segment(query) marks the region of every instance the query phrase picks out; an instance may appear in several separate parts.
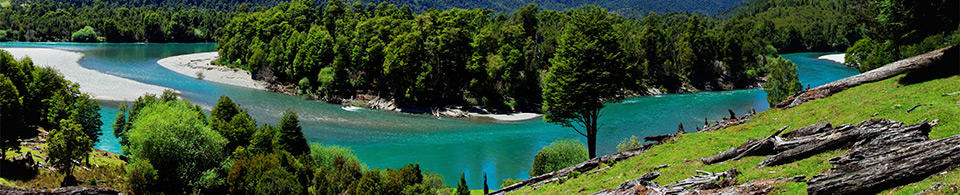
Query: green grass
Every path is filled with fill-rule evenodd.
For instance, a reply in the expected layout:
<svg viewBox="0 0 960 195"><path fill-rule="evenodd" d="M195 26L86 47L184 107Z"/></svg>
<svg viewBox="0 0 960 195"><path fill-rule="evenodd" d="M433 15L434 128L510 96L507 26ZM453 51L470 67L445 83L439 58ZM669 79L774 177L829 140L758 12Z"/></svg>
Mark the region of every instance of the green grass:
<svg viewBox="0 0 960 195"><path fill-rule="evenodd" d="M784 125L788 125L790 130L830 120L833 125L857 123L870 118L883 118L901 121L908 124L916 123L924 119L941 119L940 124L932 129L930 136L933 140L960 134L960 95L948 96L940 95L959 90L960 76L954 76L912 84L901 84L900 79L905 76L901 75L890 79L859 86L839 93L829 98L811 101L797 107L786 110L771 110L760 113L751 122L719 131L706 133L686 134L666 144L653 147L645 154L622 161L599 173L570 179L560 184L548 184L536 190L527 187L514 192L518 194L565 194L570 193L587 194L614 187L627 180L634 179L660 165L667 164L671 167L660 169L662 175L653 181L663 185L669 184L693 176L696 170L719 172L732 168L736 168L743 173L736 180L741 183L752 180L766 178L789 177L797 175L806 175L807 179L832 167L827 161L831 158L845 154L848 148L826 152L798 161L780 166L757 168L756 165L767 156L754 156L712 165L705 165L700 162L700 158L710 156L730 148L736 147L748 140L768 136ZM922 181L888 190L880 194L912 194L928 188L936 183L960 184L960 170L955 169L944 174L930 176ZM780 186L774 193L779 194L806 194L806 183L796 182ZM930 106L922 106L909 113L905 111L917 104L934 104ZM879 114L875 117L870 117L875 113Z"/></svg>

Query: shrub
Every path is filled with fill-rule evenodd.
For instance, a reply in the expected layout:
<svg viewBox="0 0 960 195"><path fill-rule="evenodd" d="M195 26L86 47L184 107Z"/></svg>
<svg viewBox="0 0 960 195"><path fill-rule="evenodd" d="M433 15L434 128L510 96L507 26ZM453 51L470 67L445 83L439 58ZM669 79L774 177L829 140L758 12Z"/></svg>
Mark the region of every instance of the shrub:
<svg viewBox="0 0 960 195"><path fill-rule="evenodd" d="M98 42L97 34L91 26L85 26L85 27L79 30L74 32L71 37L71 41L76 42Z"/></svg>
<svg viewBox="0 0 960 195"><path fill-rule="evenodd" d="M501 184L500 188L504 188L514 184L522 182L524 180L516 179L504 179Z"/></svg>
<svg viewBox="0 0 960 195"><path fill-rule="evenodd" d="M631 136L631 138L626 138L620 142L617 146L617 151L620 152L640 147L644 146L643 145L642 141L639 141L636 136Z"/></svg>
<svg viewBox="0 0 960 195"><path fill-rule="evenodd" d="M286 169L283 162L285 158L282 151L279 153L263 153L252 155L242 155L237 158L230 170L228 181L230 185L230 191L234 194L300 194L303 189L295 174Z"/></svg>
<svg viewBox="0 0 960 195"><path fill-rule="evenodd" d="M223 150L227 140L207 126L204 112L196 106L182 100L177 100L166 102L159 102L147 106L140 111L127 134L129 144L123 148L133 160L148 160L157 171L157 181L153 184L160 185L158 189L175 193L181 193L189 187L195 187L203 172L212 168L216 168L225 157Z"/></svg>
<svg viewBox="0 0 960 195"><path fill-rule="evenodd" d="M798 79L797 66L789 60L784 59L781 57L776 57L778 58L771 59L767 66L770 71L768 81L763 85L764 90L767 94L767 98L768 102L771 107L800 91L802 86Z"/></svg>
<svg viewBox="0 0 960 195"><path fill-rule="evenodd" d="M128 163L126 167L127 179L126 183L131 191L135 194L143 194L150 191L150 185L157 179L157 171L151 164L149 160L143 159L139 159Z"/></svg>
<svg viewBox="0 0 960 195"><path fill-rule="evenodd" d="M588 153L587 148L576 139L568 139L566 140L559 140L554 142L543 148L536 154L533 165L533 169L528 174L532 176L536 176L555 171L588 160Z"/></svg>

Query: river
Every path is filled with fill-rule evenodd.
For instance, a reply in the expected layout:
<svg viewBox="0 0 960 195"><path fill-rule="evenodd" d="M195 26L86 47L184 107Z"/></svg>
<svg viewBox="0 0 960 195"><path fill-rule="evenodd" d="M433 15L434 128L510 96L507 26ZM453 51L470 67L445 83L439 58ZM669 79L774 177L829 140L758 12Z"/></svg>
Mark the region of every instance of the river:
<svg viewBox="0 0 960 195"><path fill-rule="evenodd" d="M204 81L178 74L157 65L156 61L164 57L191 53L215 51L215 43L131 44L29 43L0 43L0 47L44 47L80 52L86 56L79 62L83 67L142 82L171 88L181 91L183 97L209 110L221 95L227 95L256 118L259 123L277 123L283 111L291 107L299 113L305 136L309 141L351 147L364 164L372 168L397 168L416 161L424 169L443 174L448 185L457 186L459 173L465 173L468 184L473 189L482 189L483 173L487 174L489 187L498 189L502 180L507 178L526 179L537 151L554 140L576 138L585 143L586 139L570 129L536 120L516 122L499 122L482 119L437 118L429 115L416 115L374 110L343 110L340 105L302 99L298 97ZM760 88L734 91L662 95L649 97L629 98L620 103L608 104L600 121L602 125L598 137L598 155L613 153L618 142L633 135L640 137L676 132L677 124L683 122L688 131L694 131L694 125L702 125L705 117L712 121L728 115L727 108L743 115L751 108L761 111L768 109L765 94ZM857 74L857 70L831 61L815 59L828 53L795 53L782 55L798 65L798 71L802 84L816 86ZM102 103L103 135L95 147L119 154L121 149L111 127L118 110L117 103Z"/></svg>

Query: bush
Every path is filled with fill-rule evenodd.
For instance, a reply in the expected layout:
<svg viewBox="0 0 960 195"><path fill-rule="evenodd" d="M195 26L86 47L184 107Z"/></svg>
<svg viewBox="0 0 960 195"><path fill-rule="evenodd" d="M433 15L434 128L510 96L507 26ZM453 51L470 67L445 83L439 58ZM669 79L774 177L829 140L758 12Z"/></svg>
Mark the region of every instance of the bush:
<svg viewBox="0 0 960 195"><path fill-rule="evenodd" d="M784 59L781 57L776 57L778 58L771 59L767 66L770 71L767 83L763 85L764 90L767 94L767 101L771 107L800 91L802 86L798 79L797 66L789 60Z"/></svg>
<svg viewBox="0 0 960 195"><path fill-rule="evenodd" d="M500 188L505 188L511 185L522 182L524 180L516 179L504 179L501 184Z"/></svg>
<svg viewBox="0 0 960 195"><path fill-rule="evenodd" d="M223 150L227 140L207 126L204 112L196 106L182 100L177 100L166 102L159 102L146 106L136 116L137 120L132 123L131 128L127 134L129 144L123 148L132 160L148 160L157 171L157 181L152 185L164 185L157 188L171 193L182 193L190 187L198 187L197 182L201 179L202 173L218 166L225 158Z"/></svg>
<svg viewBox="0 0 960 195"><path fill-rule="evenodd" d="M289 171L284 165L284 151L279 153L264 153L252 155L241 155L234 163L230 170L228 178L230 186L230 191L234 194L300 194L302 191L302 185L298 182L296 174Z"/></svg>
<svg viewBox="0 0 960 195"><path fill-rule="evenodd" d="M631 138L626 138L619 143L616 148L618 152L622 152L628 150L640 147L644 146L643 145L642 141L639 141L636 136L631 136Z"/></svg>
<svg viewBox="0 0 960 195"><path fill-rule="evenodd" d="M150 160L140 159L127 164L126 168L127 178L126 184L128 185L130 190L135 194L143 194L150 191L149 187L157 178L157 170L153 167L149 161Z"/></svg>
<svg viewBox="0 0 960 195"><path fill-rule="evenodd" d="M85 27L73 33L72 32L71 41L76 42L98 42L98 39L97 34L91 26L85 26Z"/></svg>
<svg viewBox="0 0 960 195"><path fill-rule="evenodd" d="M533 165L533 169L529 173L530 176L536 176L555 171L571 166L589 159L587 148L576 139L568 139L566 140L559 140L554 142L543 148L536 154Z"/></svg>

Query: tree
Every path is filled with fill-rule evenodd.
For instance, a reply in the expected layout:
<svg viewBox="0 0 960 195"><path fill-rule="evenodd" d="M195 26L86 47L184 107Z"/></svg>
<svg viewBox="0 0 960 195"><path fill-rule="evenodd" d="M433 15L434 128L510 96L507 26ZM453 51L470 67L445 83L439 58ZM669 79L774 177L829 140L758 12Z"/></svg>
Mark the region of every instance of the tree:
<svg viewBox="0 0 960 195"><path fill-rule="evenodd" d="M94 29L90 26L85 26L85 27L79 30L74 32L71 37L71 41L76 42L98 42L98 36Z"/></svg>
<svg viewBox="0 0 960 195"><path fill-rule="evenodd" d="M456 195L469 195L470 193L470 191L466 183L465 179L465 175L466 174L462 173L460 179L460 181L456 190Z"/></svg>
<svg viewBox="0 0 960 195"><path fill-rule="evenodd" d="M587 138L590 158L596 157L596 138L599 124L598 120L605 102L621 100L620 91L625 75L621 56L622 50L618 41L622 35L614 29L616 16L608 13L605 9L595 6L585 6L573 11L558 41L558 46L554 57L550 60L552 64L543 82L543 108L545 121L572 128L577 132Z"/></svg>
<svg viewBox="0 0 960 195"><path fill-rule="evenodd" d="M51 132L47 148L48 152L48 163L57 168L59 172L63 173L68 176L64 179L65 183L72 183L76 182L67 182L72 176L72 172L74 161L86 157L89 153L94 144L83 131L81 125L69 120L61 120L59 129L55 129Z"/></svg>
<svg viewBox="0 0 960 195"><path fill-rule="evenodd" d="M292 109L288 109L281 118L276 144L279 149L285 150L296 156L303 154L309 154L309 146L302 132L302 128L299 124L298 114Z"/></svg>
<svg viewBox="0 0 960 195"><path fill-rule="evenodd" d="M210 113L210 123L211 129L218 132L228 140L228 144L226 146L227 151L231 152L239 146L245 146L249 144L256 129L256 120L247 113L246 110L240 108L227 96L224 95L219 98L217 103Z"/></svg>
<svg viewBox="0 0 960 195"><path fill-rule="evenodd" d="M767 101L771 107L784 100L788 97L795 94L801 90L802 86L798 79L797 66L789 60L783 59L782 57L772 58L768 65L769 75L768 82L763 86L764 90L767 94Z"/></svg>
<svg viewBox="0 0 960 195"><path fill-rule="evenodd" d="M133 161L146 160L154 167L157 173L157 182L151 183L155 189L172 193L182 193L189 188L197 186L203 172L217 167L226 156L222 149L228 140L209 128L202 110L197 110L199 107L182 100L175 100L166 102L157 102L146 106L136 114L130 116L137 119L130 124L131 128L126 134L129 144L123 147L124 150Z"/></svg>

